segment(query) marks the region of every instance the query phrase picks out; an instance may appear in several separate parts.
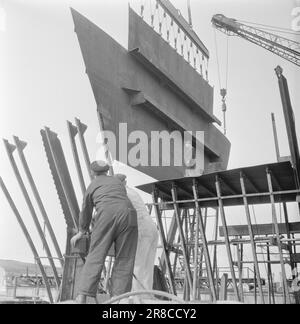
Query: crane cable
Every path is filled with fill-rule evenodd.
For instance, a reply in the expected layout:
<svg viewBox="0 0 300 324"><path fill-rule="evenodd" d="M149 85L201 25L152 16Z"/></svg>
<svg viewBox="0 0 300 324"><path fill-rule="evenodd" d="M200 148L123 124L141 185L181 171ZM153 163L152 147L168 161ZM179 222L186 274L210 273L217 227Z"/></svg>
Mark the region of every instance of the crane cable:
<svg viewBox="0 0 300 324"><path fill-rule="evenodd" d="M218 73L219 84L220 92L222 99L222 105L223 119L223 123L224 135L226 135L227 131L226 120L226 116L227 108L226 101L228 85L229 67L229 35L227 35L227 39L226 60L226 71L225 88L222 88L221 73L219 55L218 43L217 38L216 29L214 29L214 36L216 52L216 56Z"/></svg>

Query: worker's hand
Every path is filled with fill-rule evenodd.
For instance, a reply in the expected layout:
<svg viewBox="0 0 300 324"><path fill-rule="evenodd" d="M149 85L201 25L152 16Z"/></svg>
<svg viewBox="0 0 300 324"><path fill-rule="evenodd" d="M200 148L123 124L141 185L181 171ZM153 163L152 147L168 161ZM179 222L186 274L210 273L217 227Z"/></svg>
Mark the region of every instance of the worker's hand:
<svg viewBox="0 0 300 324"><path fill-rule="evenodd" d="M71 240L71 244L72 248L75 248L77 243L78 243L79 239L80 241L84 235L82 232L78 232Z"/></svg>

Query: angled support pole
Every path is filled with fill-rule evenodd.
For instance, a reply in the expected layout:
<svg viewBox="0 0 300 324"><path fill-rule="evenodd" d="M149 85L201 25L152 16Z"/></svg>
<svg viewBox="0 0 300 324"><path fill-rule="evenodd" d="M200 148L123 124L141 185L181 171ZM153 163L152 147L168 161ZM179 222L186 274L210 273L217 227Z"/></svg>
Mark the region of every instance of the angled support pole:
<svg viewBox="0 0 300 324"><path fill-rule="evenodd" d="M78 177L81 189L83 195L85 195L86 189L86 187L83 175L79 157L75 139L78 133L78 129L69 121L67 121L67 126L70 140L72 152Z"/></svg>
<svg viewBox="0 0 300 324"><path fill-rule="evenodd" d="M39 221L27 190L23 181L17 165L13 156L13 152L15 151L16 147L12 145L6 140L4 140L4 144L10 163L23 195L37 230L46 252L57 286L58 288L60 285L60 281L58 273L51 253L48 243L46 239Z"/></svg>
<svg viewBox="0 0 300 324"><path fill-rule="evenodd" d="M270 243L267 243L267 257L268 265L267 263L268 274L269 292L269 304L274 304L276 303L275 298L274 289L273 278L272 269L271 258L270 247Z"/></svg>
<svg viewBox="0 0 300 324"><path fill-rule="evenodd" d="M203 260L204 256L203 249L203 245L200 250L201 251L200 254L200 269L199 273L200 279L203 275ZM203 226L204 224L204 231L206 232L207 223L208 215L208 210L209 209L205 208L204 219ZM200 213L202 218L202 212L200 208ZM202 239L201 236L200 239Z"/></svg>
<svg viewBox="0 0 300 324"><path fill-rule="evenodd" d="M42 216L51 239L56 252L57 256L59 260L62 267L64 265L63 256L60 249L57 239L49 219L48 215L46 211L40 195L27 162L25 157L24 150L26 148L27 144L19 139L18 137L14 136L14 141L22 164L29 183L31 187L33 193Z"/></svg>
<svg viewBox="0 0 300 324"><path fill-rule="evenodd" d="M258 281L259 291L261 299L263 304L265 303L264 299L264 295L263 291L261 278L259 266L258 259L256 251L256 246L251 217L247 196L246 188L245 183L245 179L243 173L240 173L240 181L243 197L243 199L245 210L247 220L248 228L251 244L252 252L254 263L255 268Z"/></svg>
<svg viewBox="0 0 300 324"><path fill-rule="evenodd" d="M166 239L169 246L172 246L174 243L177 231L177 225L176 221L175 212L174 212L171 223L170 224L167 235ZM162 270L165 271L166 266L165 262L164 253L162 253L161 258Z"/></svg>
<svg viewBox="0 0 300 324"><path fill-rule="evenodd" d="M46 272L39 256L35 246L27 229L18 210L3 181L1 177L0 178L0 185L3 192L16 218L30 247L41 273L46 289L50 303L53 303L53 298Z"/></svg>
<svg viewBox="0 0 300 324"><path fill-rule="evenodd" d="M207 271L210 289L211 291L213 303L217 301L217 297L213 276L213 271L209 252L206 235L205 229L205 225L203 221L201 210L198 200L199 198L197 182L194 178L193 183L193 192L195 201L196 215L196 229L199 228L203 244L203 251L206 264ZM198 241L199 237L197 235L197 243L195 243L195 254L196 252L196 245L198 246ZM194 274L194 278L196 277L197 280L197 275Z"/></svg>
<svg viewBox="0 0 300 324"><path fill-rule="evenodd" d="M177 296L175 282L173 274L171 267L170 259L169 255L169 251L165 234L161 216L161 212L158 205L158 190L155 186L153 189L152 196L154 205L153 206L158 226L162 244L163 249L165 257L166 267L168 277L170 281L170 285L171 293Z"/></svg>
<svg viewBox="0 0 300 324"><path fill-rule="evenodd" d="M193 287L193 283L191 271L190 267L190 263L185 239L183 229L180 223L180 212L177 199L177 189L175 184L173 184L171 189L172 195L173 203L176 219L177 224L179 232L181 247L183 252L183 256L186 268L188 283L191 289Z"/></svg>
<svg viewBox="0 0 300 324"><path fill-rule="evenodd" d="M213 273L214 277L216 280L216 285L218 285L217 275L218 261L217 255L218 249L217 245L214 246L213 259ZM218 240L218 236L219 220L219 208L216 209L215 228L215 235L214 240L216 241Z"/></svg>
<svg viewBox="0 0 300 324"><path fill-rule="evenodd" d="M236 299L238 300L236 301L240 301L240 299L237 282L233 263L233 259L228 231L226 218L225 213L225 211L222 198L220 181L218 176L216 176L216 189L218 198L218 202L220 210L220 214L222 222L222 226L224 227L224 234L227 253L232 278L232 282Z"/></svg>
<svg viewBox="0 0 300 324"><path fill-rule="evenodd" d="M272 180L272 173L270 169L266 169L267 178L270 196L271 203L272 207L272 212L273 222L275 230L276 238L279 252L280 262L282 274L284 293L288 304L291 304L291 298L289 292L289 288L288 286L286 273L284 260L282 247L281 242L280 232L278 222L276 210L276 207L274 195Z"/></svg>
<svg viewBox="0 0 300 324"><path fill-rule="evenodd" d="M243 245L241 244L236 244L237 254L237 261L239 273L239 284L240 292L241 302L244 302L244 298L243 283L243 265L242 261L243 249Z"/></svg>

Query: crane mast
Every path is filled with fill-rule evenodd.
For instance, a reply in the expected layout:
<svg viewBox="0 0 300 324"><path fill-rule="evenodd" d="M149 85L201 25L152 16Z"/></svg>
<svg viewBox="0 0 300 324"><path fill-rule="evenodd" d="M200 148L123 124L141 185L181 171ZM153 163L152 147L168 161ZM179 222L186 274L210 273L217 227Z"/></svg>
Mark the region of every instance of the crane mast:
<svg viewBox="0 0 300 324"><path fill-rule="evenodd" d="M228 18L221 14L216 14L218 15L213 16L212 21L213 25L219 30L224 33L231 36L238 36L247 40L285 59L298 66L300 66L300 43L294 41L251 26L242 23L237 20L230 18Z"/></svg>

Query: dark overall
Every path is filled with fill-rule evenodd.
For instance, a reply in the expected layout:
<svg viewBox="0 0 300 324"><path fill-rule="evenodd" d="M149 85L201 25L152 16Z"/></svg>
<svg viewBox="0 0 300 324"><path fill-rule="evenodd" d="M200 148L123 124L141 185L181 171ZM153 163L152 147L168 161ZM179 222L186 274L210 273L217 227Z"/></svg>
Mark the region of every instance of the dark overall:
<svg viewBox="0 0 300 324"><path fill-rule="evenodd" d="M112 272L111 285L111 290L112 296L118 296L131 291L138 235L137 215L135 210L127 197L126 189L118 179L106 176L99 176L90 185L85 195L82 211L80 217L80 231L88 231L92 219L93 209L95 207L97 213L95 218L95 222L91 238L90 251L80 277L79 291L79 295L95 297L97 293L97 290L106 257L113 243L115 243L115 260Z"/></svg>

